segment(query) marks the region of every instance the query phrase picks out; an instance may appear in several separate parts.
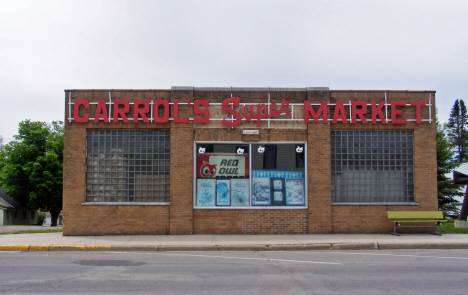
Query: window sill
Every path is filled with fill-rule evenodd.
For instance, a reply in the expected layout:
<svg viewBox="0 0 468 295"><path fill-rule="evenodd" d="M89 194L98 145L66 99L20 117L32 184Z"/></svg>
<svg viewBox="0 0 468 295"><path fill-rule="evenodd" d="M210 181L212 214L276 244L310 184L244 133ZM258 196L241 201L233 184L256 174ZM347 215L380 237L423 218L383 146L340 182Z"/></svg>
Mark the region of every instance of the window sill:
<svg viewBox="0 0 468 295"><path fill-rule="evenodd" d="M332 203L332 206L419 206L419 203L413 202L380 202L382 203L376 202L372 203L370 202L368 203L364 202L360 203L360 202L353 203L349 202L350 203Z"/></svg>
<svg viewBox="0 0 468 295"><path fill-rule="evenodd" d="M166 205L170 205L170 203L168 202L83 202L85 203L81 203L81 205L88 206L155 206Z"/></svg>

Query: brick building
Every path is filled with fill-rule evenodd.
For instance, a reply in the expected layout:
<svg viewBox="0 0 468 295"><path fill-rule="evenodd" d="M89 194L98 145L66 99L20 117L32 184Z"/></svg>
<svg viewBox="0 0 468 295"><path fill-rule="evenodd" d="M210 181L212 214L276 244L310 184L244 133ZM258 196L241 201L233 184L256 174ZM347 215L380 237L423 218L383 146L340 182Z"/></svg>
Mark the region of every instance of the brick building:
<svg viewBox="0 0 468 295"><path fill-rule="evenodd" d="M166 90L66 90L64 170L64 235L151 234L251 234L378 233L392 231L392 224L386 218L387 210L437 210L435 91L336 91L325 88L226 88L173 87Z"/></svg>

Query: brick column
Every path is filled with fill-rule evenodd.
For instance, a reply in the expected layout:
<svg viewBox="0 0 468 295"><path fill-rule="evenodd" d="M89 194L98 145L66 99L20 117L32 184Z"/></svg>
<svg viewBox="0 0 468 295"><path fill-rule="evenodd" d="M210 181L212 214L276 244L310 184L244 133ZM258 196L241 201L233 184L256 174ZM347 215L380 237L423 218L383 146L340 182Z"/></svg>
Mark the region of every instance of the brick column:
<svg viewBox="0 0 468 295"><path fill-rule="evenodd" d="M63 208L62 212L63 216L63 236L75 235L82 232L82 226L87 220L86 216L75 213L82 211L82 203L85 202L86 156L86 128L81 125L69 123L66 117L65 124L64 156L63 163Z"/></svg>
<svg viewBox="0 0 468 295"><path fill-rule="evenodd" d="M436 124L435 119L433 119L432 123L424 122L417 125L413 122L414 128L414 174L415 196L415 202L419 203L419 210L438 210L437 183L437 158L436 135ZM435 118L435 107L433 107L432 119ZM433 105L435 105L435 101L433 100Z"/></svg>
<svg viewBox="0 0 468 295"><path fill-rule="evenodd" d="M330 138L330 123L324 124L321 122L316 123L312 120L308 126L308 184L309 233L332 233L331 207L331 161ZM314 103L320 103L323 101L330 101L330 93L328 89L318 90L308 88L307 94L309 102ZM314 107L315 111L318 108Z"/></svg>
<svg viewBox="0 0 468 295"><path fill-rule="evenodd" d="M171 122L171 164L170 211L170 234L193 234L193 143L194 139L193 130L193 123L175 123ZM171 101L177 100L181 102L193 101L193 87L173 87L171 93ZM192 109L185 106L179 106L179 118L187 118L192 117ZM173 112L170 117L173 117Z"/></svg>

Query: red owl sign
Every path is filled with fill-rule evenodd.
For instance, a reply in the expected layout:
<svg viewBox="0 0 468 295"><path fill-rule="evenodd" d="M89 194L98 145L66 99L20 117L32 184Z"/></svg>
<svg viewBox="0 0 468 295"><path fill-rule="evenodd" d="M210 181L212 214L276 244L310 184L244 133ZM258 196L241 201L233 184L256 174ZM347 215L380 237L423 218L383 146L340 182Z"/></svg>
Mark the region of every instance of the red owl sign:
<svg viewBox="0 0 468 295"><path fill-rule="evenodd" d="M197 178L205 178L228 177L232 177L249 178L248 155L228 154L198 154L197 157Z"/></svg>

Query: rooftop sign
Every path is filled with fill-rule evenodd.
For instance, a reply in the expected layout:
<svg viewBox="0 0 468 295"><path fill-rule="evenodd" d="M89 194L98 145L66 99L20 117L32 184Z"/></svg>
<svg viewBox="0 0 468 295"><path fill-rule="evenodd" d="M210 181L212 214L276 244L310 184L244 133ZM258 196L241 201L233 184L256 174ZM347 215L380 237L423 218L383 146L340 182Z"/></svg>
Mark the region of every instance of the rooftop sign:
<svg viewBox="0 0 468 295"><path fill-rule="evenodd" d="M258 128L262 121L303 121L306 125L312 121L316 123L321 122L325 124L329 122L333 124L355 124L359 121L363 124L405 124L409 121L414 121L419 124L424 121L431 123L431 101L412 101L408 103L404 101L374 101L370 102L362 101L351 101L347 102L339 101L332 103L325 101L318 103L311 103L307 101L300 103L289 103L287 99L282 99L281 103L270 102L266 103L243 103L239 97L228 97L221 103L212 103L208 100L197 100L184 102L163 100L112 100L110 97L108 101L101 99L94 103L87 100L77 100L72 102L70 97L68 103L69 111L68 122L85 123L91 121L97 123L102 121L106 123L123 122L166 123L170 121L177 123L188 123L192 121L197 124L208 123L213 120L221 120L222 125L229 127L236 127L243 121L255 121ZM223 113L222 117L210 118L210 108L220 108ZM181 117L180 106L191 109L192 117ZM294 108L303 108L303 117L298 119L294 117ZM409 119L402 116L405 109L411 109L415 116ZM422 107L429 107L428 118L422 119ZM170 118L171 108L173 116Z"/></svg>

